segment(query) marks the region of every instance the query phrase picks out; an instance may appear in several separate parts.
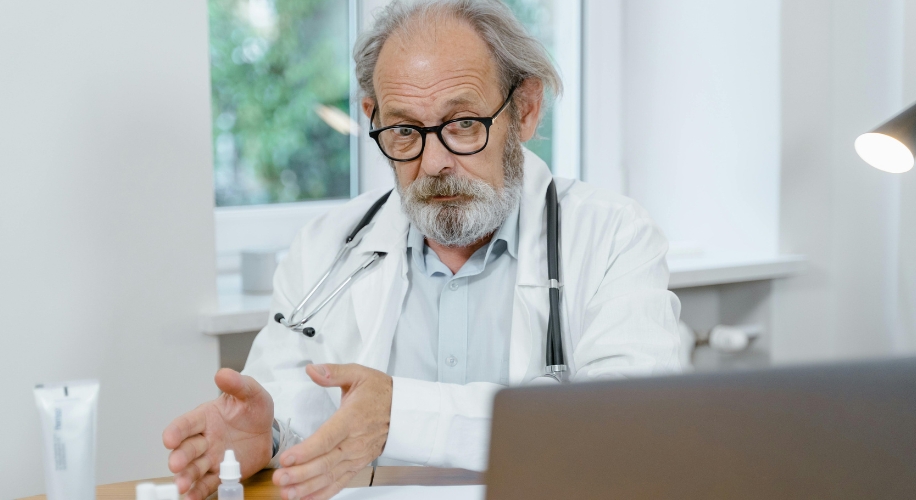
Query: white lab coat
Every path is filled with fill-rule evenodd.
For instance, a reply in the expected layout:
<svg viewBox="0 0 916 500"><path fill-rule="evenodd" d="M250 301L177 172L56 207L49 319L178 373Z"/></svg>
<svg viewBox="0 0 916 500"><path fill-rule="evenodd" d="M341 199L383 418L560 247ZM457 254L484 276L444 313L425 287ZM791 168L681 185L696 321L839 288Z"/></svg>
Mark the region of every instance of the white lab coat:
<svg viewBox="0 0 916 500"><path fill-rule="evenodd" d="M578 181L557 178L561 235L562 331L571 381L673 372L679 370L678 299L667 288L669 275L665 259L668 243L646 212L633 201ZM408 286L406 244L409 223L400 208L401 200L395 190L364 233L363 238L328 281L320 296L325 297L343 278L378 250L388 255L359 278L310 322L318 334L311 340L270 320L254 341L244 372L259 381L272 394L277 420L291 419L291 428L304 438L314 432L340 405L340 389L319 387L306 376L304 368L308 363L357 363L382 371L387 371L393 338ZM383 457L439 467L458 467L481 470L486 468L492 398L502 386L490 383L446 384L394 377L390 432ZM545 192L552 176L543 161L526 149L523 193L520 206L518 262L510 337L509 385L522 385L543 374L548 311ZM280 311L286 316L326 270L348 234L383 191L369 192L311 221L301 230L275 276L270 318Z"/></svg>

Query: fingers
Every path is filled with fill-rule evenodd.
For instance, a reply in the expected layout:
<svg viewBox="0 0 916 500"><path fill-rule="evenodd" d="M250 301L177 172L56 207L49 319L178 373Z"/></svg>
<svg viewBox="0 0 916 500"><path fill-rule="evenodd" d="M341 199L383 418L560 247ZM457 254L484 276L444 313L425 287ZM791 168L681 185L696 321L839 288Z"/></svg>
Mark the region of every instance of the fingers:
<svg viewBox="0 0 916 500"><path fill-rule="evenodd" d="M354 471L347 471L329 486L315 493L311 494L308 498L311 500L328 500L336 495L349 484L350 480L358 473Z"/></svg>
<svg viewBox="0 0 916 500"><path fill-rule="evenodd" d="M175 477L175 482L180 492L188 491L193 483L205 475L209 471L213 464L209 456L204 455L191 463L179 474Z"/></svg>
<svg viewBox="0 0 916 500"><path fill-rule="evenodd" d="M250 396L251 390L245 379L249 377L244 377L239 373L234 370L227 368L222 368L215 375L214 380L218 388L224 393L241 400L245 400Z"/></svg>
<svg viewBox="0 0 916 500"><path fill-rule="evenodd" d="M359 364L311 364L306 366L306 372L315 383L324 387L344 387L354 384L364 377L369 369Z"/></svg>
<svg viewBox="0 0 916 500"><path fill-rule="evenodd" d="M280 457L280 464L287 467L299 464L303 464L328 453L340 444L349 434L349 427L347 423L347 416L338 412L331 416L316 432L300 443L285 451Z"/></svg>
<svg viewBox="0 0 916 500"><path fill-rule="evenodd" d="M334 448L330 453L321 456L306 463L289 467L285 467L274 472L273 477L273 483L281 487L303 482L314 477L329 473L336 467L343 458L343 451L338 448Z"/></svg>
<svg viewBox="0 0 916 500"><path fill-rule="evenodd" d="M319 498L327 499L333 496L346 486L355 473L356 465L350 461L345 461L340 463L329 472L316 476L301 483L290 486L281 490L281 495L288 500L311 499Z"/></svg>
<svg viewBox="0 0 916 500"><path fill-rule="evenodd" d="M208 473L196 482L191 489L185 496L185 500L205 500L210 495L217 490L220 481L216 473Z"/></svg>
<svg viewBox="0 0 916 500"><path fill-rule="evenodd" d="M168 449L175 450L188 438L201 433L206 429L206 415L204 410L199 407L177 418L170 423L163 432L162 438L164 446Z"/></svg>
<svg viewBox="0 0 916 500"><path fill-rule="evenodd" d="M173 450L169 455L168 464L169 470L174 473L180 473L187 465L200 456L207 450L208 444L207 439L203 436L199 434L187 439L181 442L177 449Z"/></svg>

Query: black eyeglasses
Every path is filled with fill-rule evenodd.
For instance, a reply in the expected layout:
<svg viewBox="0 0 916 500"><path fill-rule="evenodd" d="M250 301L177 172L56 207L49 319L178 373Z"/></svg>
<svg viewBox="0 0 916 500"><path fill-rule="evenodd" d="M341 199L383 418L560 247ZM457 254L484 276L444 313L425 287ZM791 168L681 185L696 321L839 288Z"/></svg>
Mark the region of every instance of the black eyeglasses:
<svg viewBox="0 0 916 500"><path fill-rule="evenodd" d="M375 140L383 154L393 161L404 162L416 160L420 157L425 149L426 135L434 132L447 150L456 155L472 155L480 152L488 145L489 131L494 121L508 105L517 85L511 88L505 101L492 117L461 117L447 121L438 126L424 127L409 125L394 125L369 131L369 136ZM374 125L374 119L377 109L373 109L370 126Z"/></svg>

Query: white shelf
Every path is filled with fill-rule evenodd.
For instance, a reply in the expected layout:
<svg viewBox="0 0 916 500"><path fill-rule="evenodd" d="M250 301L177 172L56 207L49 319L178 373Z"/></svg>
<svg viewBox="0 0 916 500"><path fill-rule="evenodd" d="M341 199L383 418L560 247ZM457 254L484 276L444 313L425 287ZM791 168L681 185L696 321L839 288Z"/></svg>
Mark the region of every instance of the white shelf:
<svg viewBox="0 0 916 500"><path fill-rule="evenodd" d="M675 289L784 278L803 272L806 265L806 257L798 255L783 255L768 257L712 256L678 257L669 260L670 277L669 288ZM238 274L219 275L217 285L219 306L216 311L205 312L200 315L199 322L201 331L208 335L219 335L258 331L264 327L269 320L270 295L242 294L241 289L241 280Z"/></svg>
<svg viewBox="0 0 916 500"><path fill-rule="evenodd" d="M754 256L755 257L732 255L702 255L698 256L671 258L668 263L670 272L669 289L676 289L783 278L802 273L806 266L806 258L802 255Z"/></svg>

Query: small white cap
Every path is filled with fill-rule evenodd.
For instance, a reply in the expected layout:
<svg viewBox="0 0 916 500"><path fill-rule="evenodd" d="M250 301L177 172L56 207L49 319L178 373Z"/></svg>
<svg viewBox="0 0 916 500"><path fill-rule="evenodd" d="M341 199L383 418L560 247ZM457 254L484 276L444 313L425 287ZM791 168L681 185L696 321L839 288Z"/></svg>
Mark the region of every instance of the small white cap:
<svg viewBox="0 0 916 500"><path fill-rule="evenodd" d="M717 325L711 331L709 335L709 345L714 349L720 351L733 353L741 351L745 349L749 346L751 339L749 334L741 328L737 327L721 325Z"/></svg>
<svg viewBox="0 0 916 500"><path fill-rule="evenodd" d="M156 489L155 484L147 482L145 483L140 483L136 485L136 500L157 500Z"/></svg>
<svg viewBox="0 0 916 500"><path fill-rule="evenodd" d="M176 484L166 484L164 485L158 485L155 487L157 500L179 500L179 493Z"/></svg>
<svg viewBox="0 0 916 500"><path fill-rule="evenodd" d="M240 469L240 465L237 461L233 450L225 450L224 460L220 465L220 473L219 478L222 480L238 480L241 478Z"/></svg>

